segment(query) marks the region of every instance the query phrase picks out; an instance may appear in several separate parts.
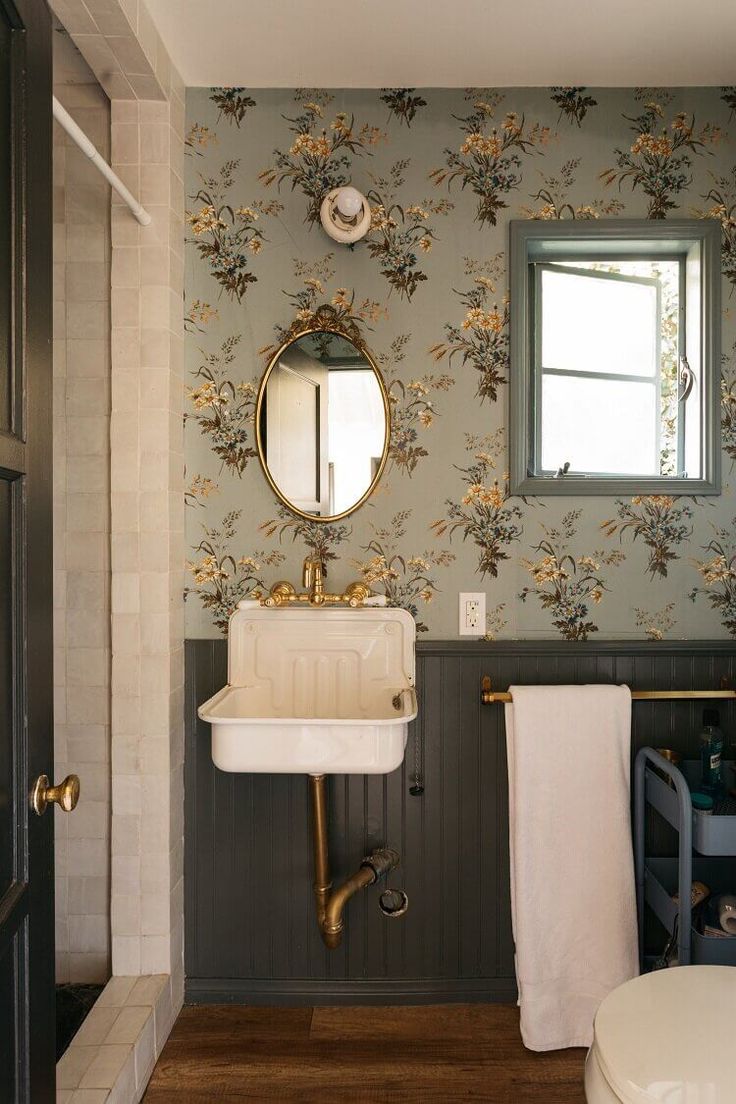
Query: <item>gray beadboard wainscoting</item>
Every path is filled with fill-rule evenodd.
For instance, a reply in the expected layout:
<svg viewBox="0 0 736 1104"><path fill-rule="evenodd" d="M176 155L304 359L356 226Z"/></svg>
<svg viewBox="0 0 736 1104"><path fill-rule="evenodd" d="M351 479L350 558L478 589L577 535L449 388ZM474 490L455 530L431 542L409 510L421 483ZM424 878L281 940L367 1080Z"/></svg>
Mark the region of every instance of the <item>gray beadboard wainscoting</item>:
<svg viewBox="0 0 736 1104"><path fill-rule="evenodd" d="M186 709L185 922L187 998L190 1002L235 1002L276 1004L403 1003L516 999L508 885L506 757L502 706L480 704L480 681L488 674L499 691L511 684L620 682L637 689L717 689L724 678L736 683L736 651L733 642L418 642L417 669L420 711L402 769L386 776L335 776L330 779L330 843L333 880L343 880L369 849L383 842L400 850L403 862L388 884L407 890L411 907L402 919L387 919L378 910L378 891L372 887L349 902L343 946L328 952L322 944L314 915L310 812L304 775L238 775L221 773L211 762L209 727L196 719L196 707L227 682L227 645L225 640L192 640L186 645ZM702 701L634 703L634 748L653 743L697 755ZM736 712L733 701L719 703L728 745L736 739ZM409 794L417 751L425 790L420 797Z"/></svg>

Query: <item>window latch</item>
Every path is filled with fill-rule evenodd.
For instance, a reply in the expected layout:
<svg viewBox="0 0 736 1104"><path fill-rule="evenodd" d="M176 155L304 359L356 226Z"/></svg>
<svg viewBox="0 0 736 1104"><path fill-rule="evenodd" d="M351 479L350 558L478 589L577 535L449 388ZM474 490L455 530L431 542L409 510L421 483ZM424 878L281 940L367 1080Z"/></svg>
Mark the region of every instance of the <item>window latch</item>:
<svg viewBox="0 0 736 1104"><path fill-rule="evenodd" d="M680 389L679 401L686 401L692 391L695 381L695 375L690 367L686 355L680 356L680 362L679 381Z"/></svg>
<svg viewBox="0 0 736 1104"><path fill-rule="evenodd" d="M565 461L563 466L558 469L555 478L562 478L567 475L570 468L570 461Z"/></svg>

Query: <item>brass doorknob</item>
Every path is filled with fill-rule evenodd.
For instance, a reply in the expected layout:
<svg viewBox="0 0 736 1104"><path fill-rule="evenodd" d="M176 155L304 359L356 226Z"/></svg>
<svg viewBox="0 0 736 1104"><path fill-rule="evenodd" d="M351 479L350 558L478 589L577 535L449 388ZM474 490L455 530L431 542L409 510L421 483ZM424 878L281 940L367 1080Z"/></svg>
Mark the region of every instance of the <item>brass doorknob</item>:
<svg viewBox="0 0 736 1104"><path fill-rule="evenodd" d="M38 816L42 815L45 811L48 804L57 803L64 812L70 812L76 807L80 793L80 782L77 774L70 774L59 784L54 786L50 784L48 776L41 774L35 782L31 796L31 805Z"/></svg>

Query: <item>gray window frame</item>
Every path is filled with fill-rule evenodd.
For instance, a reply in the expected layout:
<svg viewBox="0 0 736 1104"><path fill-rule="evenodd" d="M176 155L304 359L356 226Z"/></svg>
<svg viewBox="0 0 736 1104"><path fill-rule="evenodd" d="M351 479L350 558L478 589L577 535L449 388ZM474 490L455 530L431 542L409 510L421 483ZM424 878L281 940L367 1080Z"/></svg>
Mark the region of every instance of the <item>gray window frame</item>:
<svg viewBox="0 0 736 1104"><path fill-rule="evenodd" d="M509 230L510 344L510 408L509 429L511 494L571 496L585 495L616 496L635 494L716 495L721 493L720 388L721 272L721 226L716 219L677 219L662 221L642 219L552 220L511 220ZM589 259L614 260L637 259L643 256L684 259L681 289L681 353L685 353L697 379L701 473L699 477L602 475L541 473L535 472L538 408L534 402L538 339L534 323L535 288L540 264ZM686 301L683 294L685 282L689 285ZM678 471L684 470L678 455Z"/></svg>

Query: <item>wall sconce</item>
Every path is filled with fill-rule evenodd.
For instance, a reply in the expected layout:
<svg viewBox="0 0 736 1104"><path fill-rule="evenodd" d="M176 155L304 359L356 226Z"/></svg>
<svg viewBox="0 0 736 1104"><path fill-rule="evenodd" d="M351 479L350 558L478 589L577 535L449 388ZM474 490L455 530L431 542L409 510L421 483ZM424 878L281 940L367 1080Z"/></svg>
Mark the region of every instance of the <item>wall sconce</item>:
<svg viewBox="0 0 736 1104"><path fill-rule="evenodd" d="M346 244L354 243L364 237L369 232L371 221L371 210L367 199L356 189L350 185L330 190L321 201L320 216L323 228L333 240Z"/></svg>

